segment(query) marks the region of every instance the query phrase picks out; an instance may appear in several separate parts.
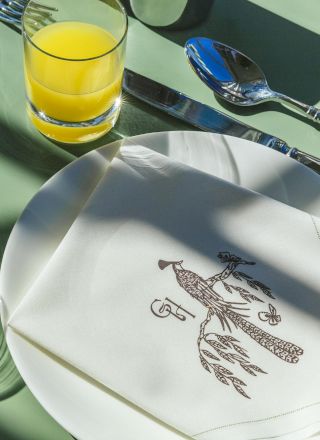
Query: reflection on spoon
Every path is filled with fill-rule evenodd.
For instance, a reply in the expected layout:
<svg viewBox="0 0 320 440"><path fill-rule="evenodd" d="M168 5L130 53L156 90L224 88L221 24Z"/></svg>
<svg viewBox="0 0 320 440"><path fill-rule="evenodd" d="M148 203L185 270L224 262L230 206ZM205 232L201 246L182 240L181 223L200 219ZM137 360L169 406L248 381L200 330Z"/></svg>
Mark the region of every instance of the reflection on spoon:
<svg viewBox="0 0 320 440"><path fill-rule="evenodd" d="M215 93L227 101L234 104L242 106L250 106L271 100L278 101L285 103L300 113L315 121L320 122L320 109L313 106L309 106L280 93L272 91L269 87L264 73L258 65L244 54L224 44L208 38L195 37L188 40L185 46L185 51L192 68L205 84L211 88Z"/></svg>

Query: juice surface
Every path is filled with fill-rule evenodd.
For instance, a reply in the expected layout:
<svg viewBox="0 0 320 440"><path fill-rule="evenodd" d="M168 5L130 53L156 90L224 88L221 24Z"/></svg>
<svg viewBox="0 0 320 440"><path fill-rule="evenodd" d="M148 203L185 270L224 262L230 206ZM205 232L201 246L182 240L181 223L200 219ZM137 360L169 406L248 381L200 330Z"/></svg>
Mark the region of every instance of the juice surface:
<svg viewBox="0 0 320 440"><path fill-rule="evenodd" d="M98 57L108 52L115 47L117 43L115 39L109 32L95 25L87 23L70 21L71 22L62 22L54 23L48 26L44 27L34 34L32 38L33 43L46 52L57 57L78 60Z"/></svg>
<svg viewBox="0 0 320 440"><path fill-rule="evenodd" d="M65 122L80 122L91 120L105 113L114 103L121 93L121 84L123 69L121 55L118 49L111 51L117 44L115 38L107 31L95 25L79 22L60 22L46 26L33 35L32 41L37 48L29 43L25 51L26 82L28 98L36 109L51 118ZM79 130L49 125L36 117L31 115L33 121L39 130L51 137L60 137L61 141L72 142L72 136ZM86 127L80 129L81 132L94 133L96 138L97 127ZM105 124L103 128L104 133L109 127ZM54 130L58 130L55 136ZM50 133L47 132L50 127Z"/></svg>

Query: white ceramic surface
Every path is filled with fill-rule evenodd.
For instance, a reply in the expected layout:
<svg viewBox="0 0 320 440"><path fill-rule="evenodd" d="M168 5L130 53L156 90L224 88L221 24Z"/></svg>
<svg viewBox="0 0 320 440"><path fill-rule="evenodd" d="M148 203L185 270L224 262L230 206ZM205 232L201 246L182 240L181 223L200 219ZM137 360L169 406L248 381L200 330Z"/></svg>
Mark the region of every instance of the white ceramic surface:
<svg viewBox="0 0 320 440"><path fill-rule="evenodd" d="M83 376L78 372L8 329L7 341L16 364L30 389L44 407L62 426L80 440L145 440L178 440L186 437L159 422L105 388ZM128 144L139 144L153 149L209 173L264 194L320 217L319 176L287 157L251 142L230 137L198 132L164 132L138 136L122 141ZM4 256L0 279L0 293L4 301L2 316L4 324L52 254L81 206L81 202L93 187L101 170L97 168L90 152L58 173L46 183L32 200L17 223L10 237ZM290 440L302 439L319 431L319 426L309 426L302 432L290 433ZM115 144L104 147L112 151Z"/></svg>

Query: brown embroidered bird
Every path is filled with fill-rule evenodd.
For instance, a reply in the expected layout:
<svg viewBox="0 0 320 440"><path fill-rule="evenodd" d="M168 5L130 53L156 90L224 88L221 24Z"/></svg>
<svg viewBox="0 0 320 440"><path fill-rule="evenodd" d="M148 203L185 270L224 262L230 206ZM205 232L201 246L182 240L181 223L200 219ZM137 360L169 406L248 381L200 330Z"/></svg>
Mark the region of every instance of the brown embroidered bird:
<svg viewBox="0 0 320 440"><path fill-rule="evenodd" d="M211 315L216 315L220 321L223 329L227 327L231 333L230 322L234 324L236 328L240 328L256 342L279 358L289 363L297 363L300 357L303 353L303 349L292 343L285 341L266 332L247 320L248 316L240 312L248 310L237 306L242 304L236 303L228 302L212 288L212 283L213 277L206 280L197 274L182 267L183 260L179 261L169 261L159 260L158 264L160 269L162 270L171 265L176 276L178 284L192 297L206 307Z"/></svg>

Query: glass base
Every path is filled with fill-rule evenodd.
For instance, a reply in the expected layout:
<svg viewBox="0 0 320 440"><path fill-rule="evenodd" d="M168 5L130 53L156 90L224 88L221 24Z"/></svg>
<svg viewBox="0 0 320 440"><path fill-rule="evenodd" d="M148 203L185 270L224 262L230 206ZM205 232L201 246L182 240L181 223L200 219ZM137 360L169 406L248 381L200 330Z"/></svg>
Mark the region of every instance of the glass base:
<svg viewBox="0 0 320 440"><path fill-rule="evenodd" d="M18 392L24 385L24 383L18 371L15 366L10 354L7 346L1 324L0 322L0 401L4 400L10 397Z"/></svg>
<svg viewBox="0 0 320 440"><path fill-rule="evenodd" d="M78 122L70 122L58 120L47 116L44 112L39 110L28 100L27 103L27 112L34 126L45 136L60 143L72 144L88 142L92 141L102 136L112 129L116 122L120 111L121 103L121 98L119 97L115 102L111 108L101 115L91 120Z"/></svg>

